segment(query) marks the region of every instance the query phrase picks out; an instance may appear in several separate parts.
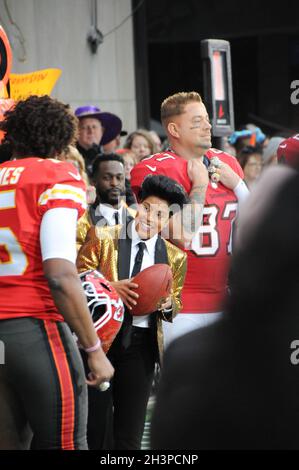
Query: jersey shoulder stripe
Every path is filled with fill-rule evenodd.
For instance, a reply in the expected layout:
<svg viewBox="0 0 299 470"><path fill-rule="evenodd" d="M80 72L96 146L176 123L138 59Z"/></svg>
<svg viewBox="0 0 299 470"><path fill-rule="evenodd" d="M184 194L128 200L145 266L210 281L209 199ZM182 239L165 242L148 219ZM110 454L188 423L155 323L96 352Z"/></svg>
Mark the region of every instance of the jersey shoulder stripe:
<svg viewBox="0 0 299 470"><path fill-rule="evenodd" d="M76 188L75 186L64 184L56 184L51 188L49 188L40 195L38 203L40 205L45 205L48 201L53 200L64 199L68 199L72 200L77 203L80 203L85 210L86 208L86 196L84 191L80 188Z"/></svg>

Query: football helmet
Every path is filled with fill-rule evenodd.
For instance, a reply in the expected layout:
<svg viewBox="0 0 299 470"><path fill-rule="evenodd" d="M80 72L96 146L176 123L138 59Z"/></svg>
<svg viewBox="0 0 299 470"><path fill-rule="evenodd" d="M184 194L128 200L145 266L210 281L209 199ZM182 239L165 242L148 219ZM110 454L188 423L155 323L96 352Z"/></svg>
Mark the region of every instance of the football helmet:
<svg viewBox="0 0 299 470"><path fill-rule="evenodd" d="M100 338L104 352L107 353L110 347L121 327L124 317L124 306L122 301L116 291L109 282L105 279L101 273L95 270L89 270L80 274L81 283L86 296L87 302L93 322L99 338Z"/></svg>

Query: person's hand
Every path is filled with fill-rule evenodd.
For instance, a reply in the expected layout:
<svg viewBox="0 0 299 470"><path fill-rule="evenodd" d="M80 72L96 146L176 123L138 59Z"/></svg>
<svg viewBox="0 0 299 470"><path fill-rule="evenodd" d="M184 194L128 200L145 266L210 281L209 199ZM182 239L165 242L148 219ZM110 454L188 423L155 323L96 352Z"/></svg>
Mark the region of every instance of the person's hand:
<svg viewBox="0 0 299 470"><path fill-rule="evenodd" d="M114 369L110 362L107 358L102 348L101 348L91 353L88 353L88 365L90 372L88 375L88 379L86 379L86 383L91 386L98 388L100 384L106 381L109 382L114 374Z"/></svg>
<svg viewBox="0 0 299 470"><path fill-rule="evenodd" d="M207 187L207 186L209 182L209 175L206 167L201 159L197 158L198 159L192 159L188 161L187 168L188 175L192 183L192 186L200 186Z"/></svg>
<svg viewBox="0 0 299 470"><path fill-rule="evenodd" d="M110 284L114 287L124 304L131 310L133 306L137 305L137 300L140 296L133 290L137 288L138 288L138 284L134 283L131 279L127 279L118 281L111 282L110 280Z"/></svg>
<svg viewBox="0 0 299 470"><path fill-rule="evenodd" d="M241 178L240 177L237 173L235 173L233 169L227 164L221 161L221 166L216 170L219 175L219 181L225 186L230 189L234 190L235 188L238 184Z"/></svg>
<svg viewBox="0 0 299 470"><path fill-rule="evenodd" d="M170 309L172 306L172 301L171 297L166 297L168 298L162 298L158 304L157 307L157 309L161 311Z"/></svg>

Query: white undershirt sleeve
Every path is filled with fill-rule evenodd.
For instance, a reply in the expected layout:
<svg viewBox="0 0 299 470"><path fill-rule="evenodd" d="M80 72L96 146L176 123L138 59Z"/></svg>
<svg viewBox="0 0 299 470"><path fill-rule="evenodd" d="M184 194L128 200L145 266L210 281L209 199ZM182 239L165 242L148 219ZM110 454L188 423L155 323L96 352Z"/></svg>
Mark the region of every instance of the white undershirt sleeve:
<svg viewBox="0 0 299 470"><path fill-rule="evenodd" d="M78 212L76 209L68 208L54 208L47 211L43 216L40 229L40 241L42 257L43 261L54 258L60 258L68 260L75 264L76 260L76 233Z"/></svg>
<svg viewBox="0 0 299 470"><path fill-rule="evenodd" d="M249 195L249 191L247 186L245 182L241 179L237 185L234 189L234 192L237 198L239 203L243 203L247 198Z"/></svg>

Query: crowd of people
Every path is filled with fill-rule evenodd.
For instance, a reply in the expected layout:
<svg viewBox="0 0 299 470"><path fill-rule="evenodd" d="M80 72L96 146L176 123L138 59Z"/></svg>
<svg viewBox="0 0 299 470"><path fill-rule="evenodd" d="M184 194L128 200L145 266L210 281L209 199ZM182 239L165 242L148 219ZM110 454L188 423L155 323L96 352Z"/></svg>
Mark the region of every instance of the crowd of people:
<svg viewBox="0 0 299 470"><path fill-rule="evenodd" d="M159 136L154 130L138 129L129 134L123 130L121 118L92 104L74 109L52 98L31 96L7 112L0 126L5 135L0 150L0 284L1 293L0 340L5 344L5 364L0 367L0 449L57 449L140 450L147 408L157 367L162 368L152 426L152 447L158 449L275 448L296 447L294 435L284 433L291 415L296 412L295 392L282 394L290 405L275 418L281 389L263 406L272 384L276 387L275 363L265 374L266 362L262 338L269 349L277 347L282 356L291 331L295 329L296 286L299 280L295 245L296 197L299 162L299 136L269 136L252 123L242 127L227 138L224 149L212 148L212 128L204 102L198 92L179 92L166 98L161 105L161 120L166 134ZM140 271L159 263L169 264L174 279L171 294L160 302L154 312L136 316L131 313L138 299L134 278ZM292 384L294 371L277 353L276 358L287 382ZM293 280L279 293L281 265ZM291 213L282 230L275 203L281 212ZM267 262L277 251L280 255L274 263ZM251 342L255 344L255 354L249 354ZM276 334L282 327L284 334L281 339ZM286 308L286 327L281 323ZM267 329L272 315L271 336Z"/></svg>

